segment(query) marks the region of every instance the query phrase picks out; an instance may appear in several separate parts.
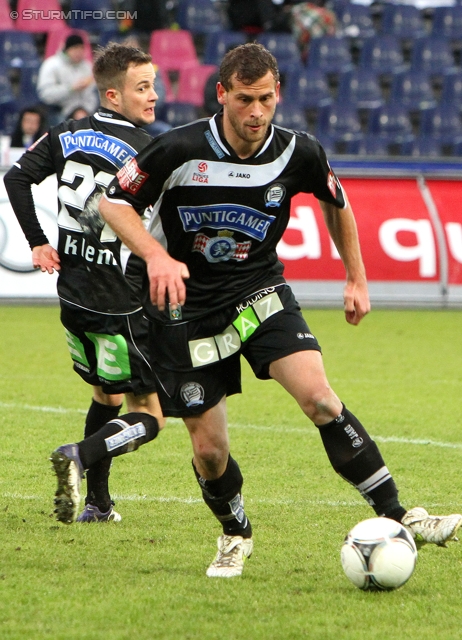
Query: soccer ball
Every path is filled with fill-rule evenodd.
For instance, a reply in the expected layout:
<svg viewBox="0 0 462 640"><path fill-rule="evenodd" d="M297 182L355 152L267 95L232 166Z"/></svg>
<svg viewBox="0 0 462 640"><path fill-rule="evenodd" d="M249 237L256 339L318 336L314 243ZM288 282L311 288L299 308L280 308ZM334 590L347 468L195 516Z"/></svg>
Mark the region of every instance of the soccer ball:
<svg viewBox="0 0 462 640"><path fill-rule="evenodd" d="M412 536L403 525L393 520L382 517L376 517L359 522L347 535L341 549L341 561L345 574L354 585L363 590L391 590L401 587L411 576L414 570L417 558L417 549Z"/></svg>

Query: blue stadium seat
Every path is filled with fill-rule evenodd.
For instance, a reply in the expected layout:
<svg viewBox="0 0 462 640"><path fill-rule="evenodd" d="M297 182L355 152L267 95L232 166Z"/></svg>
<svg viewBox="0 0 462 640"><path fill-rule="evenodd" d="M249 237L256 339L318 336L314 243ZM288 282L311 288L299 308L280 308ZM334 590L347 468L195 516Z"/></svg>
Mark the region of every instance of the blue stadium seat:
<svg viewBox="0 0 462 640"><path fill-rule="evenodd" d="M242 31L230 31L226 30L207 34L204 43L204 64L211 64L220 65L222 59L229 49L233 48L238 45L243 44L247 41L247 37Z"/></svg>
<svg viewBox="0 0 462 640"><path fill-rule="evenodd" d="M462 39L462 5L457 5L455 6L445 6L435 7L433 13L431 34L435 37L449 38L451 40L458 40Z"/></svg>
<svg viewBox="0 0 462 640"><path fill-rule="evenodd" d="M362 137L361 123L357 109L355 105L347 103L341 99L330 107L326 120L318 123L316 136L321 137L324 133L330 136L335 141L336 146L340 143L354 143L359 141Z"/></svg>
<svg viewBox="0 0 462 640"><path fill-rule="evenodd" d="M428 36L414 41L411 53L411 69L416 70L424 71L434 76L440 76L440 75L456 69L454 56L448 39L441 37Z"/></svg>
<svg viewBox="0 0 462 640"><path fill-rule="evenodd" d="M273 123L282 127L299 131L308 131L308 124L303 109L295 105L288 103L282 103L277 106L275 114L273 119Z"/></svg>
<svg viewBox="0 0 462 640"><path fill-rule="evenodd" d="M451 145L462 140L462 122L459 108L451 104L439 104L435 109L422 114L420 125L420 135L425 136L431 136L443 145Z"/></svg>
<svg viewBox="0 0 462 640"><path fill-rule="evenodd" d="M281 73L286 73L301 63L301 54L297 43L294 37L290 33L264 32L257 35L257 41L267 48L276 58L278 62L278 66Z"/></svg>
<svg viewBox="0 0 462 640"><path fill-rule="evenodd" d="M339 25L344 35L348 37L361 39L374 36L376 32L369 7L365 5L349 3L339 7L336 11Z"/></svg>
<svg viewBox="0 0 462 640"><path fill-rule="evenodd" d="M228 26L227 22L217 3L212 0L180 0L176 12L177 21L181 29L189 30L195 35L206 34L225 30Z"/></svg>
<svg viewBox="0 0 462 640"><path fill-rule="evenodd" d="M7 134L11 133L14 124L13 120L19 109L17 102L14 95L12 85L9 76L9 68L3 65L0 69L0 132L3 134Z"/></svg>
<svg viewBox="0 0 462 640"><path fill-rule="evenodd" d="M38 60L35 66L23 67L20 69L19 84L19 107L30 106L39 103L40 101L37 91L37 79L41 63Z"/></svg>
<svg viewBox="0 0 462 640"><path fill-rule="evenodd" d="M308 69L302 65L295 68L288 73L283 93L284 101L289 101L304 109L315 109L327 107L332 104L333 100L326 74L322 71L316 68Z"/></svg>
<svg viewBox="0 0 462 640"><path fill-rule="evenodd" d="M117 28L119 22L115 19L108 19L106 16L114 15L115 4L110 0L70 0L71 17L69 21L69 26L74 29L81 29L85 31L99 34L108 31L114 32Z"/></svg>
<svg viewBox="0 0 462 640"><path fill-rule="evenodd" d="M388 144L387 140L378 136L374 134L365 134L362 138L359 145L359 155L364 156L381 157L389 155Z"/></svg>
<svg viewBox="0 0 462 640"><path fill-rule="evenodd" d="M406 108L398 104L390 103L383 106L378 113L373 116L370 121L369 133L377 135L387 143L389 149L394 146L401 149L401 154L408 155L410 154L415 137L413 132L413 128L409 113Z"/></svg>
<svg viewBox="0 0 462 640"><path fill-rule="evenodd" d="M352 71L345 73L339 76L338 87L338 95L340 99L353 103L360 109L372 110L380 108L384 104L384 100L378 74L369 69L361 68L357 68Z"/></svg>
<svg viewBox="0 0 462 640"><path fill-rule="evenodd" d="M312 39L309 47L307 67L310 69L318 69L327 74L339 74L353 69L352 55L351 53L348 39L343 37L329 36L324 36Z"/></svg>
<svg viewBox="0 0 462 640"><path fill-rule="evenodd" d="M171 102L166 104L162 112L161 119L168 123L172 127L180 126L196 120L198 118L198 114L196 106L190 103L182 102Z"/></svg>
<svg viewBox="0 0 462 640"><path fill-rule="evenodd" d="M377 36L365 40L359 56L359 66L374 71L383 76L403 71L408 67L405 63L402 48L399 40L396 36L389 34L378 34Z"/></svg>
<svg viewBox="0 0 462 640"><path fill-rule="evenodd" d="M462 107L462 71L457 71L459 72L446 74L442 77L441 100L441 104L451 104L458 107L460 110Z"/></svg>
<svg viewBox="0 0 462 640"><path fill-rule="evenodd" d="M317 137L323 148L325 152L328 157L336 153L336 149L335 142L334 138L323 131L318 131Z"/></svg>
<svg viewBox="0 0 462 640"><path fill-rule="evenodd" d="M0 59L2 64L11 67L34 66L39 58L38 52L34 40L33 34L29 32L11 31L0 31Z"/></svg>
<svg viewBox="0 0 462 640"><path fill-rule="evenodd" d="M0 66L0 103L8 102L9 101L14 100L14 96L13 87L10 79L9 72L9 68L5 66Z"/></svg>
<svg viewBox="0 0 462 640"><path fill-rule="evenodd" d="M395 4L384 4L381 20L381 32L384 34L390 34L402 39L413 39L425 36L427 32L426 30L423 16L420 10L415 5Z"/></svg>
<svg viewBox="0 0 462 640"><path fill-rule="evenodd" d="M424 110L435 108L437 103L433 89L430 76L426 71L413 70L399 74L395 74L392 78L390 96L390 101L403 105L410 111L420 112Z"/></svg>
<svg viewBox="0 0 462 640"><path fill-rule="evenodd" d="M411 155L414 157L428 157L435 158L441 156L441 145L439 141L435 138L431 136L418 136L415 140L412 147Z"/></svg>

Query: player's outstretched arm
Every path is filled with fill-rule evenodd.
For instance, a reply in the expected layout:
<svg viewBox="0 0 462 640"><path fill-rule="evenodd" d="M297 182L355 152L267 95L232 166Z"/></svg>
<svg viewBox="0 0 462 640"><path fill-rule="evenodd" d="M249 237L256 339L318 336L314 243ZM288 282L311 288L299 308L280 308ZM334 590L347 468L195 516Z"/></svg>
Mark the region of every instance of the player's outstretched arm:
<svg viewBox="0 0 462 640"><path fill-rule="evenodd" d="M184 281L190 276L186 265L172 258L159 242L152 237L145 228L135 209L129 205L110 202L104 195L100 200L99 209L102 216L118 236L132 252L139 256L146 262L150 285L150 294L151 302L161 310L165 308L167 294L170 305L174 310L179 305L184 305L186 298L186 289Z"/></svg>
<svg viewBox="0 0 462 640"><path fill-rule="evenodd" d="M32 250L32 255L33 267L36 269L40 269L43 273L47 272L51 274L55 271L59 271L61 267L60 264L60 259L56 250L49 244L35 246Z"/></svg>
<svg viewBox="0 0 462 640"><path fill-rule="evenodd" d="M319 201L328 230L339 253L346 270L347 281L344 290L344 306L346 321L356 326L370 310L370 303L365 269L361 254L356 223L352 209L348 202L346 209L340 209L329 203Z"/></svg>

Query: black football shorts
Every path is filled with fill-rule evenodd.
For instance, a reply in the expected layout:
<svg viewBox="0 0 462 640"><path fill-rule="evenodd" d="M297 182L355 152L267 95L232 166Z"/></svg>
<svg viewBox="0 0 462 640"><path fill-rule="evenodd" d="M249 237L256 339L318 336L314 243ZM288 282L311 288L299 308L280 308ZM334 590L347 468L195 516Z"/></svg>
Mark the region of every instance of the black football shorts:
<svg viewBox="0 0 462 640"><path fill-rule="evenodd" d="M75 371L89 384L102 387L103 393L112 394L132 392L138 396L156 391L156 379L149 362L149 335L148 322L141 311L126 315L107 315L89 311L61 302L61 321L64 327L68 346Z"/></svg>
<svg viewBox="0 0 462 640"><path fill-rule="evenodd" d="M233 307L213 312L200 319L175 325L151 324L151 362L158 378L158 392L164 415L182 417L200 414L217 404L222 397L241 392L241 378L240 359L241 353L247 360L258 379L270 379L269 367L272 362L296 352L307 350L321 350L316 338L312 335L289 286L284 284L259 290Z"/></svg>

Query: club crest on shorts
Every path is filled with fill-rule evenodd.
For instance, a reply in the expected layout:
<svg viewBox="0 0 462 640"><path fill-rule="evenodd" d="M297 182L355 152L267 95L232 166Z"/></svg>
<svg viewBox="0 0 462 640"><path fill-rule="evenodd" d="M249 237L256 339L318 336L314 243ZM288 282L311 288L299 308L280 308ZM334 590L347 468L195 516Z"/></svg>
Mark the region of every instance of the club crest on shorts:
<svg viewBox="0 0 462 640"><path fill-rule="evenodd" d="M204 399L205 393L203 387L199 383L195 382L188 382L183 385L180 390L180 394L182 399L185 403L188 408L201 405L204 403Z"/></svg>

